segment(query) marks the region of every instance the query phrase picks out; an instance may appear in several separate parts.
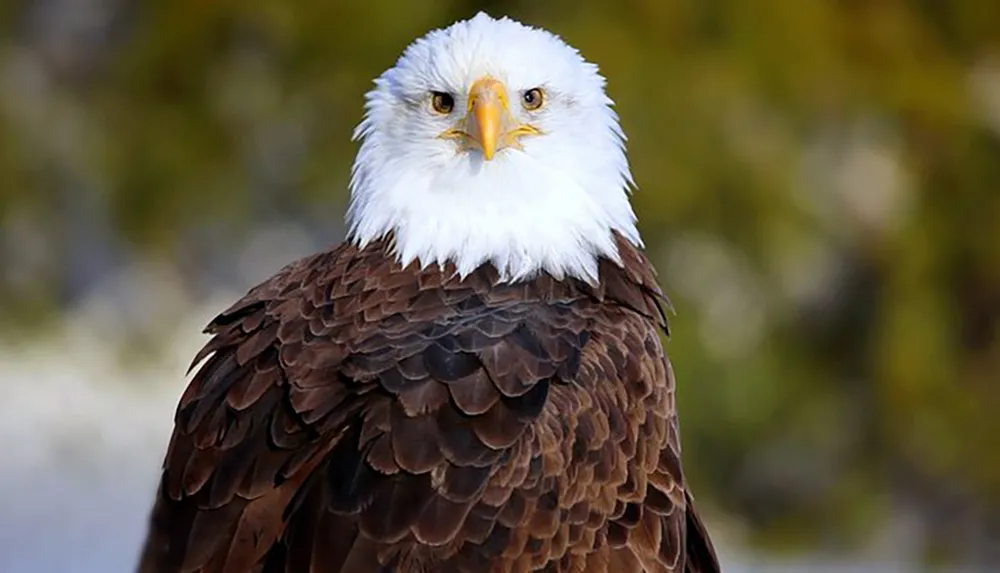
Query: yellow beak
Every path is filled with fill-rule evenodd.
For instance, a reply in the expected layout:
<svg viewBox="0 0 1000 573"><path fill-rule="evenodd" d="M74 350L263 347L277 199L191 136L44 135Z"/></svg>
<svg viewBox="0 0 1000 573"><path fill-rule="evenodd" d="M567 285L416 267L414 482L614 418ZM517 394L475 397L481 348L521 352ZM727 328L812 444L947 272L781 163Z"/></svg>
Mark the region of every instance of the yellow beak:
<svg viewBox="0 0 1000 573"><path fill-rule="evenodd" d="M468 102L467 131L470 136L480 144L485 159L490 161L494 157L506 129L504 123L509 114L507 91L503 84L497 80L489 77L485 77L475 82L471 88Z"/></svg>

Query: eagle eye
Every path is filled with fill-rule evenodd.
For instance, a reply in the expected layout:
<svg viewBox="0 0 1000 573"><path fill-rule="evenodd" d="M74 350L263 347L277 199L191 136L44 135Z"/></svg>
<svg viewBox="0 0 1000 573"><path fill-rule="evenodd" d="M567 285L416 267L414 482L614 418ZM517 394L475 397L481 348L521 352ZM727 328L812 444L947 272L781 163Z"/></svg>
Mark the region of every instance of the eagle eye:
<svg viewBox="0 0 1000 573"><path fill-rule="evenodd" d="M450 93L433 91L432 94L431 104L435 112L442 114L449 114L454 108L455 103L454 98Z"/></svg>
<svg viewBox="0 0 1000 573"><path fill-rule="evenodd" d="M542 89L537 87L525 91L522 95L522 104L526 110L537 110L544 104L544 93Z"/></svg>

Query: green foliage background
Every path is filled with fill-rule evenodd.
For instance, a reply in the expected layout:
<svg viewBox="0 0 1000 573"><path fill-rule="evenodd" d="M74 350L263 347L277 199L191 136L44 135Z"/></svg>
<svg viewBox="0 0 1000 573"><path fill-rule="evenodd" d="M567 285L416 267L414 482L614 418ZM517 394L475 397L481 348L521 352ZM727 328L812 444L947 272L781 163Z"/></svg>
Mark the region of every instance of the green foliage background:
<svg viewBox="0 0 1000 573"><path fill-rule="evenodd" d="M903 516L920 524L910 544L922 558L1000 562L1000 254L1000 2L907 0L634 0L618 2L441 2L289 0L152 0L87 3L81 14L41 13L36 2L0 3L0 333L17 340L64 312L127 260L154 260L177 269L196 298L232 277L220 272L230 254L264 222L293 220L320 243L338 240L353 145L348 138L361 113L362 94L413 38L484 8L556 31L602 67L630 140L630 156L640 189L634 198L646 240L678 310L669 347L680 380L686 464L700 497L718 518L739 521L751 542L773 550L870 551ZM54 35L43 32L58 18L70 21Z"/></svg>

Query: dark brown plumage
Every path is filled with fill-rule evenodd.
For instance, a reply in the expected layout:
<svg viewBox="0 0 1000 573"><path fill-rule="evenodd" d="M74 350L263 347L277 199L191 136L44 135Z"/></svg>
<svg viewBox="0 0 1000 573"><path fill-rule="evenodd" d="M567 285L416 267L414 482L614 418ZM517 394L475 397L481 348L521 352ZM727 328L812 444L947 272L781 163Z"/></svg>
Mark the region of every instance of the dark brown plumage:
<svg viewBox="0 0 1000 573"><path fill-rule="evenodd" d="M496 285L496 270L486 265L461 281L451 269L399 267L381 240L361 249L348 245L292 263L216 318L207 329L214 336L194 361L204 362L181 398L139 573L464 573L468 572L705 573L720 571L712 545L694 507L682 475L672 373L658 333L666 327L664 300L645 255L619 238L623 267L602 259L598 286L542 275L527 282Z"/></svg>

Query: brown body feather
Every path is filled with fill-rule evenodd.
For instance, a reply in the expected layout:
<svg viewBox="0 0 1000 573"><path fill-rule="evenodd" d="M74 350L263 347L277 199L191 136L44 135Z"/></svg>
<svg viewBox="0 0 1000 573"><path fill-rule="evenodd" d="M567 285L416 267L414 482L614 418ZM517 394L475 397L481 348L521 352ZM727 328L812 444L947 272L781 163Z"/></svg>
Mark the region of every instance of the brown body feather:
<svg viewBox="0 0 1000 573"><path fill-rule="evenodd" d="M399 267L381 241L361 249L348 245L295 262L250 292L208 326L213 338L195 360L203 363L181 399L139 571L143 573L463 573L467 572L710 573L720 570L712 545L694 509L682 475L673 376L658 333L667 326L652 268L641 252L619 239L623 265L601 260L598 286L543 275L523 283L495 285L496 270L486 265L461 281L450 269Z"/></svg>

